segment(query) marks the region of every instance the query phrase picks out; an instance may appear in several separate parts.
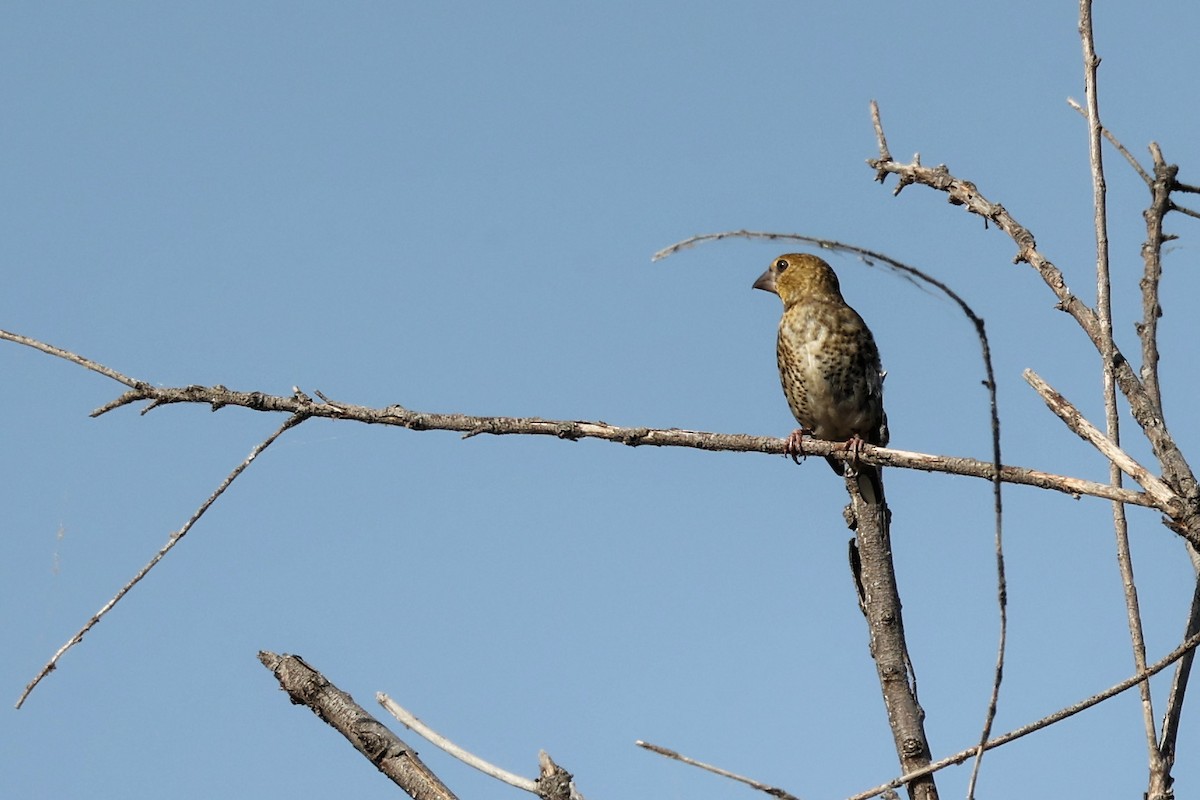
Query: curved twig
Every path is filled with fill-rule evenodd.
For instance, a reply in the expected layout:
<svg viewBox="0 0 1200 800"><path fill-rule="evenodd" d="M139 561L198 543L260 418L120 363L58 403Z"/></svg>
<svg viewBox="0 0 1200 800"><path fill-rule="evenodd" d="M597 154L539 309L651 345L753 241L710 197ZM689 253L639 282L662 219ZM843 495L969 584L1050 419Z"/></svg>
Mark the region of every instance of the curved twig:
<svg viewBox="0 0 1200 800"><path fill-rule="evenodd" d="M401 723L446 753L487 775L506 784L537 795L537 785L535 781L508 771L466 750L428 726L408 710L391 699L386 693L376 692L376 701Z"/></svg>

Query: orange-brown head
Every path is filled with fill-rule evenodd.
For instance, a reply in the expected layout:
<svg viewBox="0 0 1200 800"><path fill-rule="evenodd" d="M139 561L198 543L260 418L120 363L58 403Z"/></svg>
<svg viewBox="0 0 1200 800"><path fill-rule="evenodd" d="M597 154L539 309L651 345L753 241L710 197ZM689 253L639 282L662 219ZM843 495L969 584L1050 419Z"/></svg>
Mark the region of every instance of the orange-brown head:
<svg viewBox="0 0 1200 800"><path fill-rule="evenodd" d="M841 299L839 282L831 267L822 259L812 254L793 254L780 255L755 282L752 287L777 294L787 308L807 299Z"/></svg>

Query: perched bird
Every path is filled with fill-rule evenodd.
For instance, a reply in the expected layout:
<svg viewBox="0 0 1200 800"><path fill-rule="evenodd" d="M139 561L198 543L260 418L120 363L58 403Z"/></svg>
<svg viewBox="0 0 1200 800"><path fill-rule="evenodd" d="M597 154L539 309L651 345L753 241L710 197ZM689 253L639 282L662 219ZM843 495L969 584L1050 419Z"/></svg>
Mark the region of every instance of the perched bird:
<svg viewBox="0 0 1200 800"><path fill-rule="evenodd" d="M825 261L810 254L788 254L778 257L752 286L774 293L782 299L784 307L777 338L777 359L782 387L793 415L801 427L789 437L789 452L794 458L802 453L802 437L806 434L821 440L845 442L848 449L857 449L863 442L884 447L890 439L882 394L884 374L875 340L861 316L844 301L836 275ZM875 468L865 468L873 477L871 482L878 490L876 500L882 500L882 487ZM839 474L843 474L843 464L833 457L827 460Z"/></svg>

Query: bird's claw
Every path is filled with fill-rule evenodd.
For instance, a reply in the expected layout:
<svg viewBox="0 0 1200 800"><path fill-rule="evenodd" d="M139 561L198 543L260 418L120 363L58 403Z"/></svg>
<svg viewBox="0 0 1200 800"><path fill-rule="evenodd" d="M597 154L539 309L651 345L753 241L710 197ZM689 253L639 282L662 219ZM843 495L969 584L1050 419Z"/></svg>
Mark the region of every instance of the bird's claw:
<svg viewBox="0 0 1200 800"><path fill-rule="evenodd" d="M850 457L846 465L852 470L853 474L857 474L858 469L860 465L860 455L862 447L866 442L857 434L850 437L841 448L848 453Z"/></svg>
<svg viewBox="0 0 1200 800"><path fill-rule="evenodd" d="M808 455L804 452L803 441L805 435L812 435L813 432L802 428L797 428L789 435L785 441L784 454L792 459L794 463L799 464Z"/></svg>

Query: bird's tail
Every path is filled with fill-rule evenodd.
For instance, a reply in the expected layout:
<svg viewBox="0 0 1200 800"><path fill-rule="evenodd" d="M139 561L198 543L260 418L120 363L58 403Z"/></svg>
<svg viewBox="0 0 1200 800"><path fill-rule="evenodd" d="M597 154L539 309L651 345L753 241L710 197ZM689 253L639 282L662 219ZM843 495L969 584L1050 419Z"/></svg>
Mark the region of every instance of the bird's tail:
<svg viewBox="0 0 1200 800"><path fill-rule="evenodd" d="M858 489L864 500L873 505L884 505L884 494L880 468L872 465L859 464L855 467L834 457L827 457L828 462L835 472L845 477L855 477Z"/></svg>
<svg viewBox="0 0 1200 800"><path fill-rule="evenodd" d="M857 483L859 491L868 504L884 507L885 503L881 472L879 468L871 465L860 465L857 470Z"/></svg>

